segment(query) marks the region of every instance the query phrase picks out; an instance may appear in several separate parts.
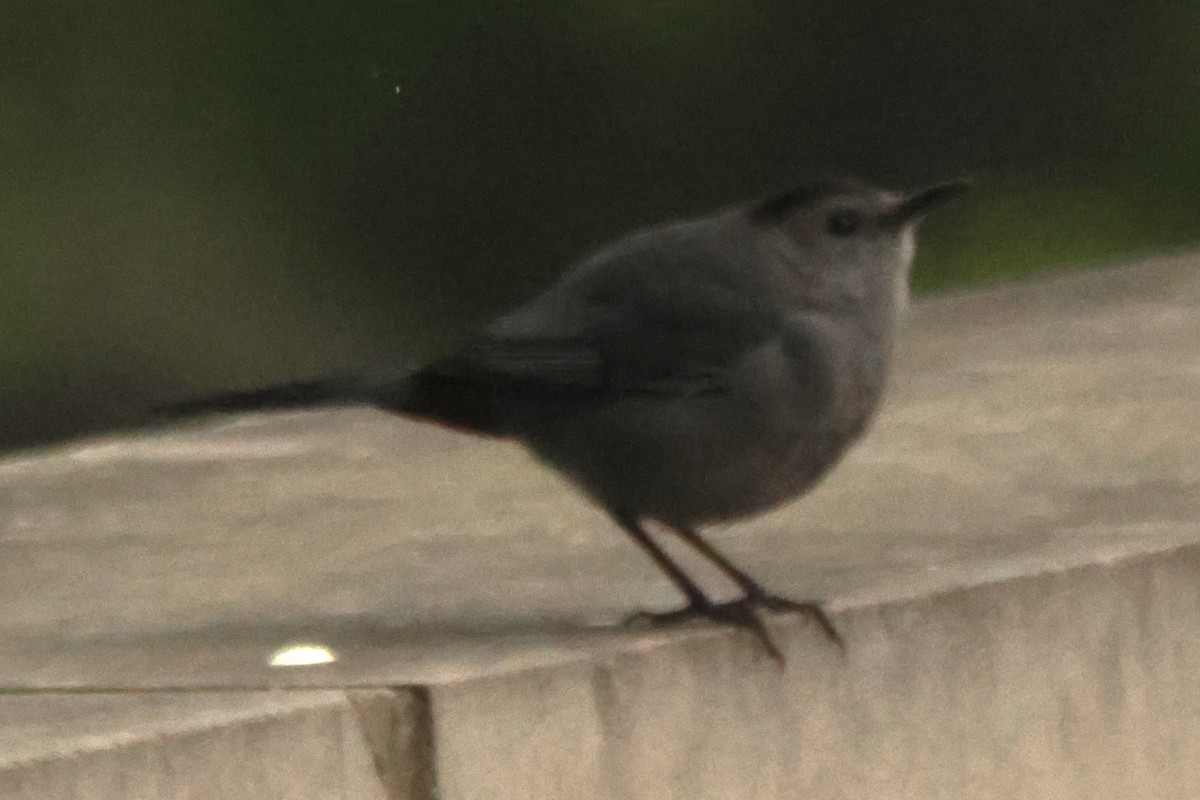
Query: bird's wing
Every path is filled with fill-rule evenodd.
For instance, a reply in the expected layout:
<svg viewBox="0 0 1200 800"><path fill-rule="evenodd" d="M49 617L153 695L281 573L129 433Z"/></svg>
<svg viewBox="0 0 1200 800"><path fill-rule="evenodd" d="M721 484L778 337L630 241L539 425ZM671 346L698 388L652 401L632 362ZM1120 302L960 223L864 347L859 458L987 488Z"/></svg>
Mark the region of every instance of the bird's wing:
<svg viewBox="0 0 1200 800"><path fill-rule="evenodd" d="M427 366L420 371L421 375L468 382L495 384L542 384L548 389L559 387L563 389L598 389L606 384L606 370L602 357L589 342L581 338L549 336L534 336L515 338L484 336L477 339L455 354Z"/></svg>
<svg viewBox="0 0 1200 800"><path fill-rule="evenodd" d="M649 286L604 287L555 308L555 297L514 313L512 322L498 325L456 354L422 370L431 376L489 383L539 385L549 391L615 394L688 394L720 390L723 374L747 352L773 334L777 319L735 289L716 281L699 280L682 287L666 282Z"/></svg>
<svg viewBox="0 0 1200 800"><path fill-rule="evenodd" d="M633 396L679 397L728 390L728 375L751 350L778 332L779 316L770 298L742 280L739 271L749 253L733 250L720 236L704 235L703 226L694 226L679 235L661 231L623 241L576 267L548 292L493 322L480 337L452 356L433 363L377 397L380 406L476 431L503 435L515 429L511 420L568 413L580 404L606 403Z"/></svg>

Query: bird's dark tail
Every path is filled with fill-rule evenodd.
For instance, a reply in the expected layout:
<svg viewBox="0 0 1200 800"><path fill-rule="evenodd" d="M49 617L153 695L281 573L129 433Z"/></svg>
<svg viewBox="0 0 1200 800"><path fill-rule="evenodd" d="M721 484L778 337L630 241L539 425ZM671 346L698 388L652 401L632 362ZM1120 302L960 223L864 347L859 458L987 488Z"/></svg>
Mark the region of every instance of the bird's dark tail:
<svg viewBox="0 0 1200 800"><path fill-rule="evenodd" d="M164 416L177 417L209 413L232 413L252 411L298 409L365 404L374 404L378 386L353 377L334 377L292 382L243 391L225 393L167 404L158 409Z"/></svg>
<svg viewBox="0 0 1200 800"><path fill-rule="evenodd" d="M544 385L505 376L464 372L449 361L424 368L405 368L387 375L336 377L299 381L181 401L159 407L157 412L169 418L214 413L231 413L363 405L369 405L391 412L486 436L511 436L520 429L522 420L556 415L564 408L577 405L592 388L555 384Z"/></svg>

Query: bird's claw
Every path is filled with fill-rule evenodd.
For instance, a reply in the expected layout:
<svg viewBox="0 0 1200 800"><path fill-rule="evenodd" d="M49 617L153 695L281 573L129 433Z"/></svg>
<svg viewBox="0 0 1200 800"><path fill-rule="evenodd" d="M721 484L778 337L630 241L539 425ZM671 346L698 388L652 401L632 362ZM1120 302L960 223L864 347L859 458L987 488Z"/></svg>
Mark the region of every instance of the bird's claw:
<svg viewBox="0 0 1200 800"><path fill-rule="evenodd" d="M829 616L818 602L808 601L797 601L764 592L752 592L746 596L744 601L773 612L790 613L797 613L806 617L818 625L829 639L844 650L844 642Z"/></svg>
<svg viewBox="0 0 1200 800"><path fill-rule="evenodd" d="M771 638L765 625L755 612L755 607L744 599L725 603L693 602L683 608L667 612L638 612L627 618L627 623L638 623L656 627L674 625L698 618L708 619L719 624L729 625L747 630L757 637L773 660L783 664L783 655Z"/></svg>
<svg viewBox="0 0 1200 800"><path fill-rule="evenodd" d="M777 612L800 613L813 620L831 640L840 647L844 647L842 640L829 618L818 603L794 601L763 592L751 592L739 600L723 603L714 603L695 601L680 609L667 612L637 612L626 619L627 624L639 624L660 627L678 624L697 618L707 619L717 623L746 629L756 636L773 659L782 664L784 660L782 653L772 639L766 626L756 612L761 609Z"/></svg>

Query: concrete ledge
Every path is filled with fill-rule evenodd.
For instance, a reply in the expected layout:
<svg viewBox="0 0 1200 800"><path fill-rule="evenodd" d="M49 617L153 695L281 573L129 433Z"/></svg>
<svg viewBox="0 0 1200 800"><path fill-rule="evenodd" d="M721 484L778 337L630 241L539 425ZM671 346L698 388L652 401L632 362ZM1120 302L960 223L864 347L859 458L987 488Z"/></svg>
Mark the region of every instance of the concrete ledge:
<svg viewBox="0 0 1200 800"><path fill-rule="evenodd" d="M252 417L89 442L0 460L0 798L441 798L1177 798L1200 796L1200 443L1200 257L1180 257L919 303L905 363L887 409L866 443L814 495L775 514L713 534L731 555L783 594L824 597L848 645L844 655L799 619L771 620L789 661L783 672L743 633L700 625L657 632L613 625L634 607L672 607L678 599L595 510L517 450L363 412ZM323 643L338 657L334 663L281 669L268 665L272 651L291 642Z"/></svg>
<svg viewBox="0 0 1200 800"><path fill-rule="evenodd" d="M1200 546L847 612L837 620L848 634L848 655L818 646L796 625L779 624L790 663L783 674L743 637L708 637L670 648L623 654L611 660L433 688L438 764L444 797L815 798L1045 797L1070 798L1193 797L1200 782L1200 694L1194 677L1200 660Z"/></svg>
<svg viewBox="0 0 1200 800"><path fill-rule="evenodd" d="M57 695L48 693L0 696L0 796L6 800L81 799L159 800L166 797L247 798L352 798L365 800L430 797L427 699L419 692L378 690L347 693L332 691Z"/></svg>
<svg viewBox="0 0 1200 800"><path fill-rule="evenodd" d="M151 798L197 796L253 800L337 797L428 800L435 798L807 798L1052 797L1071 798L1192 797L1200 780L1200 695L1195 678L1200 649L1200 553L1199 545L842 612L837 621L847 637L847 653L817 645L803 625L780 617L773 626L788 656L782 671L747 636L708 632L567 664L436 684L421 690L186 692L87 695L35 694L0 696L0 798Z"/></svg>

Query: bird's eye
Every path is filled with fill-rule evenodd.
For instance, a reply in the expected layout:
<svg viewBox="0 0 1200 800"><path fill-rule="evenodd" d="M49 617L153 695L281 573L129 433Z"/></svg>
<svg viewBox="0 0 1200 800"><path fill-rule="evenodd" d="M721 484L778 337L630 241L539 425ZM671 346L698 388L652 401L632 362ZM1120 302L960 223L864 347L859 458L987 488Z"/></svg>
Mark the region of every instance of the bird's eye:
<svg viewBox="0 0 1200 800"><path fill-rule="evenodd" d="M829 232L834 235L840 237L847 237L856 233L861 226L861 219L859 215L852 211L837 211L830 215L827 222Z"/></svg>

